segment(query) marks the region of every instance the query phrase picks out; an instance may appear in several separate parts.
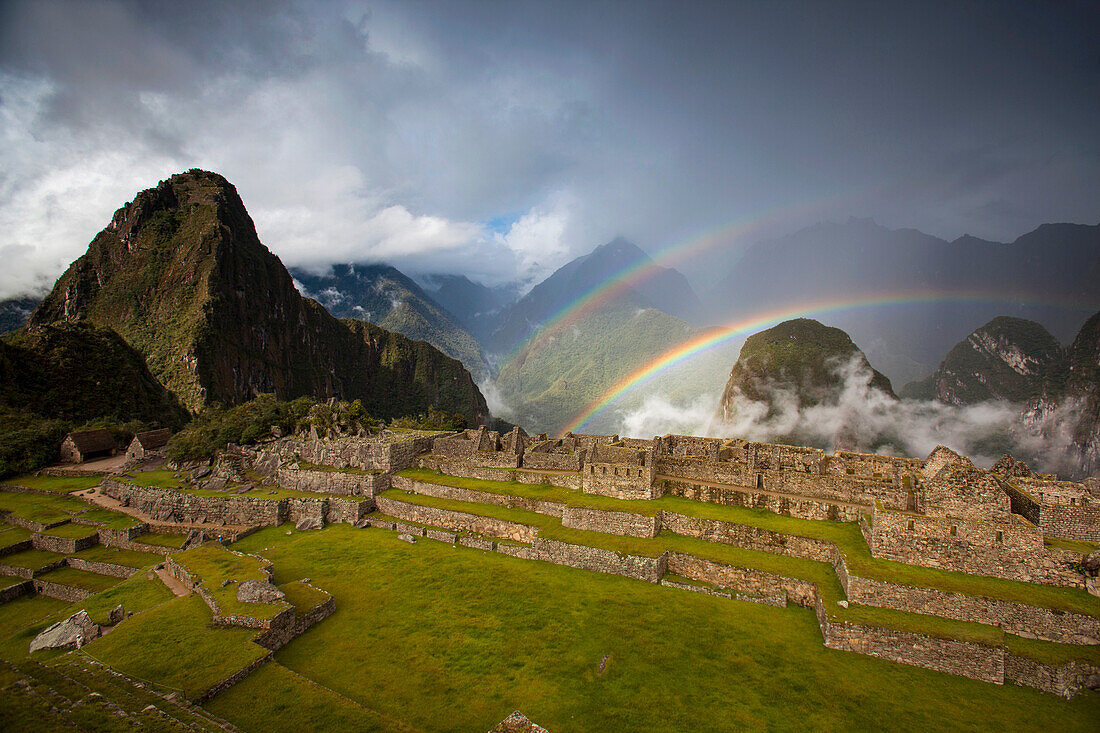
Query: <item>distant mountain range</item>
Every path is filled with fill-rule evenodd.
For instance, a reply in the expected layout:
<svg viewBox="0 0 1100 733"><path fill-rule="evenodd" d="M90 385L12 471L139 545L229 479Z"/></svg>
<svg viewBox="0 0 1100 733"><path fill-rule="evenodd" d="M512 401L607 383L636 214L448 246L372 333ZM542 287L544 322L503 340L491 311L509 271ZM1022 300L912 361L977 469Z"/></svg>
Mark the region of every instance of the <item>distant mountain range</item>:
<svg viewBox="0 0 1100 733"><path fill-rule="evenodd" d="M867 220L853 219L843 224L822 224L752 247L703 299L703 317L707 322L721 323L756 314L804 308L808 316L821 307L832 309L814 316L849 332L856 341L867 345L869 358L901 384L929 373L951 346L982 324L1001 314L1041 322L1060 340L1069 341L1081 323L1100 307L1100 225L1046 224L1006 245L966 236L950 242L911 229L891 230Z"/></svg>
<svg viewBox="0 0 1100 733"><path fill-rule="evenodd" d="M0 301L0 334L11 332L23 327L40 300L34 298L24 297Z"/></svg>
<svg viewBox="0 0 1100 733"><path fill-rule="evenodd" d="M413 339L426 341L450 356L462 362L478 382L483 382L491 376L488 362L476 338L443 306L427 294L419 285L392 266L381 264L344 264L331 266L327 272L319 275L295 267L290 270L293 277L304 288L303 295L317 299L334 317L364 320Z"/></svg>

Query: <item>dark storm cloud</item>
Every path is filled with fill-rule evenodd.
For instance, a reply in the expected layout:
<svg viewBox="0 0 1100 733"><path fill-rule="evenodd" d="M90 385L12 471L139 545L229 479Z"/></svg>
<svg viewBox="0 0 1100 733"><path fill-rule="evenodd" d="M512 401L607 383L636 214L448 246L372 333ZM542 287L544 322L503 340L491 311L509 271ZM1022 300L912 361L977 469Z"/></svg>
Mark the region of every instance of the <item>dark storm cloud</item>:
<svg viewBox="0 0 1100 733"><path fill-rule="evenodd" d="M43 285L76 255L122 201L173 172L197 165L220 171L237 184L265 242L290 263L319 264L331 259L388 259L413 270L451 269L490 281L541 273L621 232L651 250L735 220L750 221L770 211L771 226L749 236L781 234L820 219L868 215L889 226L910 226L951 239L965 232L991 239L1011 239L1043 221L1100 220L1100 144L1094 125L1100 111L1100 56L1091 34L1100 20L1092 3L497 3L49 2L5 2L0 13L0 249L12 255L0 278L0 297ZM706 262L685 262L684 270L706 280ZM488 223L515 221L505 232Z"/></svg>

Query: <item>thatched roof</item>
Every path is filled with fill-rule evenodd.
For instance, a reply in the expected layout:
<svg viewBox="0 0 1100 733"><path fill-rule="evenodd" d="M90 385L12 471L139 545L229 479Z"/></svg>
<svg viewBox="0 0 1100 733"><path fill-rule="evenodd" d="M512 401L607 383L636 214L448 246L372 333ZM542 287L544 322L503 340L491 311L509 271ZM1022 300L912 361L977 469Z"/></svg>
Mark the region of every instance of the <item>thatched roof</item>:
<svg viewBox="0 0 1100 733"><path fill-rule="evenodd" d="M171 436L171 429L164 428L156 430L148 431L136 434L134 440L140 444L144 450L154 450L166 445Z"/></svg>
<svg viewBox="0 0 1100 733"><path fill-rule="evenodd" d="M66 440L71 440L78 450L82 453L91 453L111 450L116 447L113 435L106 428L68 433Z"/></svg>

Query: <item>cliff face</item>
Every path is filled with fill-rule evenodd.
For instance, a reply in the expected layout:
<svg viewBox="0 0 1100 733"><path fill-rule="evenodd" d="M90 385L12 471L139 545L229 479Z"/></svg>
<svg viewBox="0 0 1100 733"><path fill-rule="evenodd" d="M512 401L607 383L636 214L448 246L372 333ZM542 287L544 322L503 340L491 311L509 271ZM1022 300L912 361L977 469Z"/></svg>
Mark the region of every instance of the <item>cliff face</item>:
<svg viewBox="0 0 1100 733"><path fill-rule="evenodd" d="M194 170L175 176L144 192L115 213L110 224L93 239L86 254L73 263L31 317L31 323L86 322L112 328L144 356L152 373L192 411L212 402L236 404L268 391L285 400L304 395L358 399L373 413L384 417L424 410L431 405L449 412L463 412L473 425L489 418L484 399L461 364L429 346L375 327L367 328L336 320L314 301L300 296L282 262L259 241L252 221L233 186L217 174Z"/></svg>
<svg viewBox="0 0 1100 733"><path fill-rule="evenodd" d="M924 380L906 385L901 396L922 399L935 399L943 403L961 405L1000 399L1012 402L1023 402L1041 395L1052 368L1064 358L1064 350L1055 338L1041 325L1032 321L1002 316L993 319L952 348L938 370Z"/></svg>
<svg viewBox="0 0 1100 733"><path fill-rule="evenodd" d="M720 416L727 421L733 421L736 398L742 396L752 401L770 403L778 390L793 394L802 408L837 400L844 386L841 371L853 363L870 377L870 387L896 399L889 379L871 367L863 353L843 330L826 326L813 319L794 319L753 335L747 339L732 370L721 399Z"/></svg>

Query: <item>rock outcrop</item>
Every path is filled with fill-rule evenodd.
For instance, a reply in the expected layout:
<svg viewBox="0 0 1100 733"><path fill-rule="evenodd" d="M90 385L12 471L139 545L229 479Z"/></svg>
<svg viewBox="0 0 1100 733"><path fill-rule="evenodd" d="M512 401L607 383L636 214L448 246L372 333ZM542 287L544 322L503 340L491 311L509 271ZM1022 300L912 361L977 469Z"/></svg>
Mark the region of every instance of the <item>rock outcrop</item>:
<svg viewBox="0 0 1100 733"><path fill-rule="evenodd" d="M94 623L86 611L82 610L68 618L52 625L37 635L31 643L29 649L31 653L44 649L78 649L96 638L100 635L100 627Z"/></svg>
<svg viewBox="0 0 1100 733"><path fill-rule="evenodd" d="M238 586L236 597L238 601L250 603L274 603L285 599L285 593L268 581L258 580L242 581Z"/></svg>

